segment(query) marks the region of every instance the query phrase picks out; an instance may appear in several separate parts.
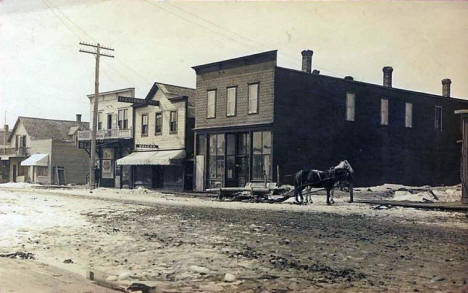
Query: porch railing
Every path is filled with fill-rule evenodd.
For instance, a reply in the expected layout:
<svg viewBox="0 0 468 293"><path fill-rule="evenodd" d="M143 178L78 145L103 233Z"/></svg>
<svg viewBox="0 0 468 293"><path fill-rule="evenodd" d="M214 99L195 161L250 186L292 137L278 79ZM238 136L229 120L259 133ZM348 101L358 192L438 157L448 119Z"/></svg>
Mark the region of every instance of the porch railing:
<svg viewBox="0 0 468 293"><path fill-rule="evenodd" d="M27 147L8 147L6 148L0 148L0 155L3 155L13 157L27 157L29 153L29 148Z"/></svg>
<svg viewBox="0 0 468 293"><path fill-rule="evenodd" d="M128 129L110 129L98 130L96 134L96 139L116 139L120 138L124 139L128 139L132 138L132 129L130 128ZM78 140L82 141L85 140L90 140L91 138L91 131L89 130L85 130L83 131L79 131L78 134Z"/></svg>

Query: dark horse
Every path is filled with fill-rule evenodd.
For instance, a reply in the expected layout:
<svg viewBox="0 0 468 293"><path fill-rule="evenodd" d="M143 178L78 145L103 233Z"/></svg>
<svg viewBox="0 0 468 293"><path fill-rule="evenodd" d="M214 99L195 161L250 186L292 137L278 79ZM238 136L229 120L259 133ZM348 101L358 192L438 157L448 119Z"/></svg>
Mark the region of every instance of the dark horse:
<svg viewBox="0 0 468 293"><path fill-rule="evenodd" d="M334 203L333 196L333 188L338 185L343 187L345 183L349 186L350 198L349 202L353 202L353 190L352 179L354 171L348 161L346 160L340 162L337 166L331 167L328 171L310 170L300 170L295 174L294 187L294 192L297 203L303 203L303 197L302 193L303 189L312 187L317 188L324 187L327 192L327 205ZM306 202L309 202L310 197L306 196Z"/></svg>

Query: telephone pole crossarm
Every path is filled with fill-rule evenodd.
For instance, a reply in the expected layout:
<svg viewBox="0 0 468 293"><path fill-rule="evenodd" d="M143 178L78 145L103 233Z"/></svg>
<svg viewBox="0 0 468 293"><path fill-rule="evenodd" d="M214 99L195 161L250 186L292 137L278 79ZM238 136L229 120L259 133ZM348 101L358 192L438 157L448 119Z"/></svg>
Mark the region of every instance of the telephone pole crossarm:
<svg viewBox="0 0 468 293"><path fill-rule="evenodd" d="M97 45L81 42L78 44L85 46L86 46L102 49L114 51L114 49L112 48L102 46L98 43Z"/></svg>

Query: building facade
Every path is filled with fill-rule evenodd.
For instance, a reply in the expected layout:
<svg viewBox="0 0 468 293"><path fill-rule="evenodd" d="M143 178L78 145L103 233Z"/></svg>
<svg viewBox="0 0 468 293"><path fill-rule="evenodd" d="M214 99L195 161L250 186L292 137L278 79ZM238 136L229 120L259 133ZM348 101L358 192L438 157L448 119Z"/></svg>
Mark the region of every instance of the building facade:
<svg viewBox="0 0 468 293"><path fill-rule="evenodd" d="M9 178L11 182L25 182L45 184L55 184L59 185L72 184L85 184L88 171L89 160L87 154L82 150L76 149L78 131L86 129L90 126L87 122L81 122L81 115L77 115L77 121L70 121L46 119L26 117L18 117L16 122L8 137L9 148L1 155L2 161L7 159L9 167Z"/></svg>
<svg viewBox="0 0 468 293"><path fill-rule="evenodd" d="M312 51L306 49L302 54L302 70L294 70L277 66L276 50L193 67L197 75L197 84L195 100L196 111L195 140L195 184L197 190L222 186L243 186L246 182L265 181L276 181L282 183L292 183L292 174L301 169L326 169L346 158L356 171L355 184L362 186L392 183L413 185L432 184L455 184L459 182L458 148L456 141L460 139L460 131L453 111L468 106L468 101L450 97L450 80L443 79L443 92L441 96L400 89L392 87L392 67L384 67L384 84L379 85L356 81L351 77L340 78L323 75L316 70L312 71Z"/></svg>
<svg viewBox="0 0 468 293"><path fill-rule="evenodd" d="M3 130L0 130L0 183L4 183L9 181L9 169L10 171L9 162L9 157L7 156L7 152L8 152L10 148L10 144L8 142L9 132L9 128L7 124L5 124Z"/></svg>
<svg viewBox="0 0 468 293"><path fill-rule="evenodd" d="M131 167L131 187L139 187L154 188L173 190L192 189L193 155L193 140L194 114L193 107L194 89L155 82L144 101L154 101L154 103L139 103L133 105L134 117L134 148L132 153L118 160L117 165L123 167Z"/></svg>
<svg viewBox="0 0 468 293"><path fill-rule="evenodd" d="M116 90L100 93L98 97L98 103L96 143L96 156L97 160L96 165L96 181L99 187L129 187L131 175L129 167L121 166L117 166L115 161L127 155L132 151L134 142L133 138L134 134L133 121L133 106L132 100L135 96L135 92L134 88ZM91 130L85 130L78 133L79 148L84 149L90 154L91 144ZM90 107L91 119L93 119L93 109L95 98L94 94L88 96L90 103Z"/></svg>

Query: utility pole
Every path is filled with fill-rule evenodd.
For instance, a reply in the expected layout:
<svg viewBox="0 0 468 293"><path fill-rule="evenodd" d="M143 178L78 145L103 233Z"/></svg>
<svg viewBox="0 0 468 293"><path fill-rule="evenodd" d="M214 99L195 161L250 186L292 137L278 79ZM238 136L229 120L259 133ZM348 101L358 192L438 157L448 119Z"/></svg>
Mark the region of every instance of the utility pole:
<svg viewBox="0 0 468 293"><path fill-rule="evenodd" d="M91 47L97 49L94 51L89 51L80 49L79 52L91 54L95 55L96 60L95 69L95 89L92 120L91 141L91 155L89 167L89 188L94 190L95 186L95 164L96 160L95 156L96 152L96 137L98 117L98 109L99 87L99 71L100 57L102 56L114 58L115 56L101 53L101 49L106 50L114 51L114 49L106 47L101 46L99 43L96 45L80 42L79 44L84 46Z"/></svg>

